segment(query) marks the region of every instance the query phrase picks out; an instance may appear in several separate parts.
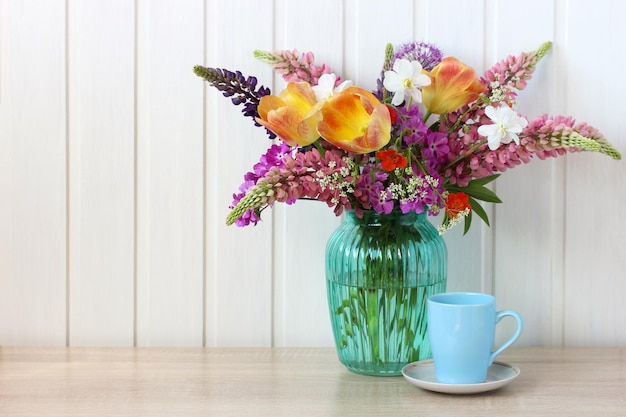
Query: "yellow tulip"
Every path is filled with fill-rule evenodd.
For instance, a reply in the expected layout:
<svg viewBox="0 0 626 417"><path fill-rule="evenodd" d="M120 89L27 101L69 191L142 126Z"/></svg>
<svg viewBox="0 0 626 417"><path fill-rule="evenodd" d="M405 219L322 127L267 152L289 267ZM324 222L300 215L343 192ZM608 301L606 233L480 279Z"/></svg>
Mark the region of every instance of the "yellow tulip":
<svg viewBox="0 0 626 417"><path fill-rule="evenodd" d="M422 94L423 102L429 112L436 114L442 114L454 111L471 102L477 99L481 93L485 91L485 86L476 78L474 69L464 64L455 58L451 57L447 57L436 66L432 70L429 74L432 80L431 84L422 88Z"/></svg>
<svg viewBox="0 0 626 417"><path fill-rule="evenodd" d="M314 91L307 82L290 82L284 90L278 96L268 95L262 97L257 108L260 117L255 120L274 133L282 140L290 146L306 146L316 141L319 137L317 130L318 123L321 119L321 114L317 105Z"/></svg>
<svg viewBox="0 0 626 417"><path fill-rule="evenodd" d="M357 87L350 87L326 99L321 108L323 120L318 125L318 132L322 138L338 147L347 151L359 154L369 153L380 149L390 141L391 133L391 118L387 106L383 104L370 92Z"/></svg>

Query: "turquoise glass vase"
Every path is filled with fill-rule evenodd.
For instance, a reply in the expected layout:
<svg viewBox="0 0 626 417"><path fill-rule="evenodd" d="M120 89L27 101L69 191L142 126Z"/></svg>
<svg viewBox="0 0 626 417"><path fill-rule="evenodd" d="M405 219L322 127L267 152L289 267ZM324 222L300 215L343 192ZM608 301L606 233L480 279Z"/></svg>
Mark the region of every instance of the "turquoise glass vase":
<svg viewBox="0 0 626 417"><path fill-rule="evenodd" d="M361 374L383 376L400 375L403 367L408 363L430 358L431 352L427 334L426 301L430 295L445 291L447 279L447 249L444 241L435 228L427 219L427 214L393 212L389 214L380 214L373 211L365 211L361 219L352 211L347 211L345 222L330 236L326 249L326 274L328 303L333 333L339 359L350 371Z"/></svg>

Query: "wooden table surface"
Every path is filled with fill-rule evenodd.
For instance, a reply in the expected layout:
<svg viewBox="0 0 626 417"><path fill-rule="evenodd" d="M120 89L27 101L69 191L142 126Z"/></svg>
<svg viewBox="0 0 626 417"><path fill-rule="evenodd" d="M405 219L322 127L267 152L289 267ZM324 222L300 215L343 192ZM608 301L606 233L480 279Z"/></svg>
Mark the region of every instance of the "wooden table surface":
<svg viewBox="0 0 626 417"><path fill-rule="evenodd" d="M626 416L626 348L510 348L497 359L518 365L522 373L512 383L497 391L471 395L454 395L429 392L413 386L402 377L368 377L350 373L338 362L334 349L314 348L60 348L0 347L0 416L291 416Z"/></svg>

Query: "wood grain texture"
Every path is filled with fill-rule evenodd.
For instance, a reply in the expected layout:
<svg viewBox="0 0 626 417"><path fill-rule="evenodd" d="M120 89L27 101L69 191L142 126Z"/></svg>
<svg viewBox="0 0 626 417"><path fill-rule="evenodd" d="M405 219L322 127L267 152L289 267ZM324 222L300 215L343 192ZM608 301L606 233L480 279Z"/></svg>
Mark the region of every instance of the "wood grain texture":
<svg viewBox="0 0 626 417"><path fill-rule="evenodd" d="M309 3L284 0L232 0L148 1L0 0L0 345L225 346L332 346L325 295L323 256L327 238L341 220L322 204L302 202L265 211L260 226L241 229L223 224L233 195L271 141L236 107L191 72L194 64L238 70L278 93L286 83L252 55L254 49L314 51L317 60L364 88L375 88L386 43L397 44L414 39L434 42L445 52L473 66L479 75L499 60L551 40L555 44L520 97L519 111L528 116L570 114L599 128L620 150L626 149L620 113L626 88L620 81L626 57L621 51L626 3L613 0L528 0L522 5L494 0L393 0L323 0ZM485 291L496 295L499 308L517 308L527 323L519 345L625 345L626 312L624 305L626 258L620 255L626 241L626 218L618 208L626 196L626 165L600 155L580 154L549 161L538 161L505 173L493 186L505 203L486 206L493 225L489 229L476 222L467 237L455 229L445 236L449 250L449 291ZM504 323L498 338L503 339L511 329Z"/></svg>
<svg viewBox="0 0 626 417"><path fill-rule="evenodd" d="M65 21L64 0L23 2L7 1L0 2L0 343L23 343L37 345L64 345L66 338L66 234L67 230L66 207L66 80Z"/></svg>
<svg viewBox="0 0 626 417"><path fill-rule="evenodd" d="M626 281L623 274L626 269L626 257L621 255L626 239L625 215L619 210L612 210L617 202L626 200L625 164L606 160L596 156L574 155L567 160L566 173L567 183L565 237L565 278L563 291L566 298L564 325L565 344L580 345L626 345L626 309L622 295L626 293ZM621 13L626 13L626 4L607 0L594 4L583 2L569 7L567 17L567 27L577 27L584 23L595 28L588 37L576 31L571 32L564 47L564 64L568 69L565 83L569 97L565 111L581 121L585 121L598 128L609 138L619 138L622 150L626 149L624 130L619 121L622 117L619 106L609 104L614 98L626 93L626 85L614 82L624 75L612 65L601 77L594 77L594 82L579 86L579 80L588 79L593 71L584 61L583 52L592 47L600 56L614 56L622 63L626 58L625 54L615 53L620 47L618 40L626 36L626 29L616 17Z"/></svg>
<svg viewBox="0 0 626 417"><path fill-rule="evenodd" d="M324 262L325 244L331 234L342 221L324 203L313 201L300 201L293 205L274 208L274 274L274 323L273 346L332 346L333 339L326 298L325 266ZM276 20L288 23L277 27L274 49L297 49L301 51L314 51L317 65L325 63L340 76L346 77L342 64L344 38L343 29L344 12L342 3L334 0L317 1L306 4L286 0L276 2ZM329 29L321 32L315 29L320 23L315 19L289 19L296 15L310 16L317 14L328 16L325 24ZM279 92L286 83L281 79L276 81L274 91ZM310 317L319 317L314 322ZM334 44L337 48L328 48Z"/></svg>
<svg viewBox="0 0 626 417"><path fill-rule="evenodd" d="M190 69L204 53L204 21L202 1L187 1L174 7L168 2L139 1L138 6L138 50L137 127L137 289L137 321L136 336L138 345L177 345L202 346L204 331L203 307L204 303L204 189L203 91Z"/></svg>
<svg viewBox="0 0 626 417"><path fill-rule="evenodd" d="M68 98L69 120L69 190L69 343L79 345L133 345L134 335L135 183L135 11L133 3L121 0L103 2L69 2L68 11L69 94Z"/></svg>
<svg viewBox="0 0 626 417"><path fill-rule="evenodd" d="M559 225L560 219L555 209L563 204L562 195L554 192L553 184L558 183L558 173L555 169L555 160L535 161L506 172L495 182L495 190L504 202L495 207L495 219L497 225L495 229L494 286L498 299L498 308L510 308L519 311L524 318L526 330L519 342L525 344L550 343L551 331L558 333L562 330L552 328L553 293L562 291L551 280L558 277L554 268L559 265L561 254L555 252L563 238L562 234L554 234L553 225ZM516 56L522 52L536 50L544 41L553 41L554 10L538 0L528 2L528 7L514 8L510 3L500 3L494 17L497 23L494 35L490 40L491 55L500 60L509 55ZM519 111L531 119L543 113L552 113L548 98L559 94L554 81L558 74L551 70L558 65L554 54L550 54L538 64L535 72L526 89L519 93ZM527 34L521 39L510 28L505 18L515 12L523 22L531 19L537 23L537 29ZM500 327L500 340L507 338L514 330L515 324L505 320Z"/></svg>
<svg viewBox="0 0 626 417"><path fill-rule="evenodd" d="M258 227L240 228L235 226L227 227L225 221L233 196L243 182L245 173L250 171L271 143L264 131L254 126L253 119L242 117L240 108L234 106L216 90L207 89L206 118L206 231L207 281L206 304L206 344L210 346L268 346L272 345L273 225L271 210L264 212L263 221ZM241 0L230 2L211 0L206 5L206 66L238 70L246 76L257 76L260 84L271 88L272 70L253 58L253 49L271 49L274 20L272 1L262 0L251 7L249 2Z"/></svg>
<svg viewBox="0 0 626 417"><path fill-rule="evenodd" d="M623 416L626 397L626 352L624 348L513 348L503 353L502 360L516 364L521 370L519 377L500 390L481 394L460 396L432 393L413 386L401 377L369 377L350 373L337 361L335 350L302 348L273 349L243 348L238 349L194 348L164 349L148 348L19 348L1 347L0 352L0 391L2 395L1 412L13 416L45 415L66 417L111 415L122 416L263 416L399 416L414 415L447 416L453 415L508 416Z"/></svg>

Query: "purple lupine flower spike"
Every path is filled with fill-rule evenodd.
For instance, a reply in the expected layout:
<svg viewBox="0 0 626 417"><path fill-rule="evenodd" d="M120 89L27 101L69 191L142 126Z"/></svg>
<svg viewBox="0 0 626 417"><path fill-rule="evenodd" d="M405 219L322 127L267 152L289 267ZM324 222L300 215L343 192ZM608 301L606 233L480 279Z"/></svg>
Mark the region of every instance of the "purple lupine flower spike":
<svg viewBox="0 0 626 417"><path fill-rule="evenodd" d="M270 89L263 86L257 87L257 79L253 76L246 77L239 71L233 72L225 69L205 67L198 65L194 67L194 73L205 80L212 86L221 91L223 96L231 98L231 102L235 105L243 105L242 113L246 116L252 118L256 126L261 126L256 120L259 115L257 109L261 97L271 94ZM274 133L266 129L269 136L273 140L276 136Z"/></svg>

